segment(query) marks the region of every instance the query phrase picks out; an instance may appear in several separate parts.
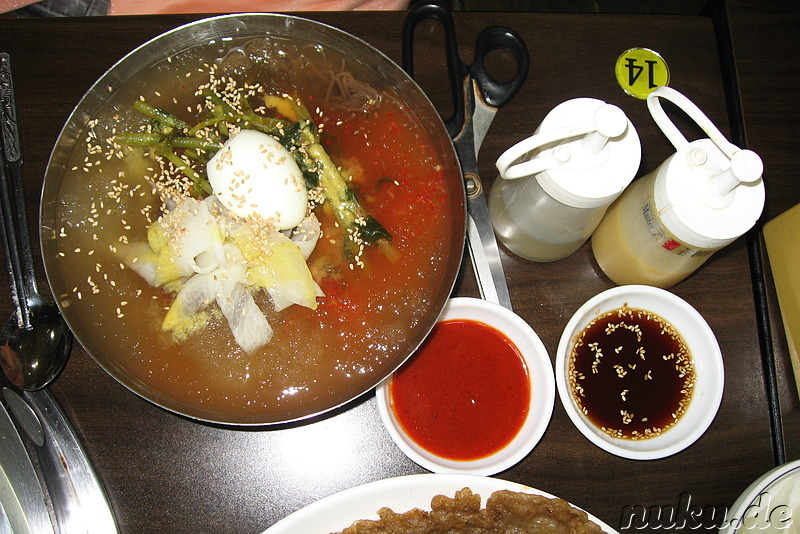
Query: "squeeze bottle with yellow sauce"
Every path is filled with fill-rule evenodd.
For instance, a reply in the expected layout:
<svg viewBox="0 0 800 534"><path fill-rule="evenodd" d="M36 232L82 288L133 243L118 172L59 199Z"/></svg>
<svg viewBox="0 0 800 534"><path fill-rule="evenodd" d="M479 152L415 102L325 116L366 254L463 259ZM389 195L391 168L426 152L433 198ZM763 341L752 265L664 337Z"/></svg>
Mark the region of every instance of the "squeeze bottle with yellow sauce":
<svg viewBox="0 0 800 534"><path fill-rule="evenodd" d="M641 146L637 132L623 111L618 107L593 98L577 98L563 102L551 110L531 137L526 138L505 151L495 163L501 175L493 185L488 198L489 209L495 233L507 248L517 255L530 260L544 262L555 261L569 256L585 243L599 223L608 207L634 178L641 160Z"/></svg>
<svg viewBox="0 0 800 534"><path fill-rule="evenodd" d="M764 204L763 163L757 154L731 144L701 111L681 93L668 87L659 87L648 96L647 105L654 120L677 151L649 174L633 182L609 208L592 237L592 250L599 265L606 275L617 284L644 284L664 288L671 287L689 276L717 251L732 242L751 228L760 216ZM669 119L661 106L660 98L671 101L696 122L709 137L689 142Z"/></svg>

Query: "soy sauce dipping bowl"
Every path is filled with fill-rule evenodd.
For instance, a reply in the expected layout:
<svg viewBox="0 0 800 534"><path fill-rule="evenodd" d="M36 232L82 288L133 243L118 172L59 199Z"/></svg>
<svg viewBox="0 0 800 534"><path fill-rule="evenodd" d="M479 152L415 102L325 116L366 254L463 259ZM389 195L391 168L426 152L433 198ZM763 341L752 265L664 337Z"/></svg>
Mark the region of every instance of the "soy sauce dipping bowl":
<svg viewBox="0 0 800 534"><path fill-rule="evenodd" d="M530 453L543 436L550 422L555 402L555 382L551 361L544 345L534 330L520 316L501 306L481 299L460 297L450 299L443 310L438 322L462 319L483 323L501 332L517 347L525 363L531 387L528 413L518 433L504 448L484 458L465 461L448 459L429 452L413 440L399 423L392 407L390 385L394 375L390 376L375 389L380 416L391 438L407 457L426 469L435 473L480 475L487 476L498 473L515 465Z"/></svg>
<svg viewBox="0 0 800 534"><path fill-rule="evenodd" d="M613 288L603 292L590 299L574 313L563 332L556 354L555 373L559 397L569 417L580 432L595 445L612 454L629 459L642 460L658 459L676 454L696 442L706 431L716 416L722 399L724 383L724 370L721 351L713 331L698 311L681 298L666 290L644 285L627 285ZM613 437L602 430L584 414L575 401L569 377L569 361L577 339L581 333L595 318L622 307L645 310L654 313L670 324L682 337L692 358L696 380L692 394L684 413L674 425L653 437L637 440Z"/></svg>

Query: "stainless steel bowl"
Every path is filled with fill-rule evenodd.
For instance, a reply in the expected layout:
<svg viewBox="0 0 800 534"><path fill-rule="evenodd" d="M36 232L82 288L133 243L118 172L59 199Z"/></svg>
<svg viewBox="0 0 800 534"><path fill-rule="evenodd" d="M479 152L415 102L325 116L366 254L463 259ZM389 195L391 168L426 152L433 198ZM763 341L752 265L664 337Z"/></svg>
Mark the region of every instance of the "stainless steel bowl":
<svg viewBox="0 0 800 534"><path fill-rule="evenodd" d="M126 388L157 405L176 413L199 420L232 425L267 425L306 419L342 406L370 390L403 363L425 338L434 325L451 292L461 263L465 231L465 203L462 176L451 141L437 112L425 94L405 72L382 53L360 39L330 26L299 17L273 14L237 14L204 19L169 31L135 49L107 71L87 92L69 117L52 152L45 176L40 215L42 253L49 283L64 316L79 342L100 366ZM436 277L437 291L420 321L408 326L410 333L402 349L386 356L377 371L350 382L348 386L320 397L317 401L298 410L282 413L226 414L178 400L165 393L158 383L132 374L126 364L126 355L113 340L105 339L104 326L82 305L79 312L74 289L66 280L59 258L58 238L64 214L71 210L64 200L64 190L74 187L75 174L68 172L76 151L84 143L88 124L101 110L116 106L116 102L133 99L143 90L144 73L163 75L163 79L178 79L178 68L172 58L193 58L217 49L220 53L240 40L257 37L270 40L297 39L341 54L370 77L369 83L399 99L416 117L421 136L428 138L441 158L448 190L450 244L442 263L430 276ZM86 276L92 276L92 263L86 262Z"/></svg>

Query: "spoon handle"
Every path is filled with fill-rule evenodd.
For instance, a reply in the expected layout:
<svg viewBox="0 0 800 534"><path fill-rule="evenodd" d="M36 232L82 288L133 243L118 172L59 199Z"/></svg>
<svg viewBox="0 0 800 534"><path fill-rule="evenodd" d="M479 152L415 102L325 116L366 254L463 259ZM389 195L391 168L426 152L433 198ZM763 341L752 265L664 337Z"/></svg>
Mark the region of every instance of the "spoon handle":
<svg viewBox="0 0 800 534"><path fill-rule="evenodd" d="M11 204L8 198L9 194L5 166L0 163L0 213L3 228L2 240L5 252L7 270L11 281L11 295L17 315L18 324L22 328L28 328L30 324L30 318L24 280L22 274L22 266L20 254L17 245L18 240L14 227L14 219L10 212Z"/></svg>
<svg viewBox="0 0 800 534"><path fill-rule="evenodd" d="M22 171L22 152L16 107L10 56L4 52L0 52L0 144L3 154L3 163L0 169L0 196L4 229L3 240L7 255L7 266L13 281L12 296L19 314L20 325L25 328L30 328L30 314L28 306L28 299L37 293L37 289L33 265L33 259L25 205Z"/></svg>

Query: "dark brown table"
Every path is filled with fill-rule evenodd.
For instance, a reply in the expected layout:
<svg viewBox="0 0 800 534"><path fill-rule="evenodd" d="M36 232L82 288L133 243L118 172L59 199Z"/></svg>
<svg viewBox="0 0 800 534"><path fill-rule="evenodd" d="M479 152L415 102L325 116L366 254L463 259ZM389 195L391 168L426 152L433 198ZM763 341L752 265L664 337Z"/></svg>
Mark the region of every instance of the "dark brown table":
<svg viewBox="0 0 800 534"><path fill-rule="evenodd" d="M368 395L329 416L301 424L269 429L224 428L196 422L168 413L134 395L106 375L79 345L74 348L68 367L52 388L75 424L107 490L122 532L223 532L258 533L291 512L332 493L377 479L424 472L397 449L380 423L373 395ZM542 441L524 461L497 477L520 482L563 497L618 528L625 506L679 506L682 497L703 508L729 507L744 488L774 465L775 460L746 241L742 238L719 253L696 274L672 289L701 312L717 335L726 363L725 393L718 416L706 434L686 451L658 461L633 461L615 457L593 446L573 427L558 401L549 427ZM731 133L722 72L712 20L700 17L511 14L512 13L455 13L463 58L470 60L476 34L487 25L500 24L515 28L524 38L532 56L528 81L514 100L498 114L481 151L480 166L487 188L494 178L494 161L505 148L530 134L549 109L568 98L588 96L620 105L635 124L643 142L641 174L657 166L673 149L652 123L644 103L624 94L613 77L613 63L624 50L638 45L660 51L672 69L671 85L691 98L726 133ZM26 160L25 172L31 228L35 228L41 182L49 152L69 112L95 79L133 47L196 16L27 20L0 19L0 49L12 53ZM595 264L588 245L569 258L550 264L532 263L501 251L516 312L534 327L552 356L568 318L589 297L612 286ZM400 61L402 13L315 13L306 15L354 33ZM439 51L440 33L424 27L416 35L429 46L428 62L417 61L417 78L443 112L448 109L443 54ZM454 290L457 295L478 296L472 269L465 263ZM12 304L3 283L0 314L7 317ZM684 124L688 138L701 135ZM40 287L47 287L40 264ZM786 177L770 176L776 183Z"/></svg>

